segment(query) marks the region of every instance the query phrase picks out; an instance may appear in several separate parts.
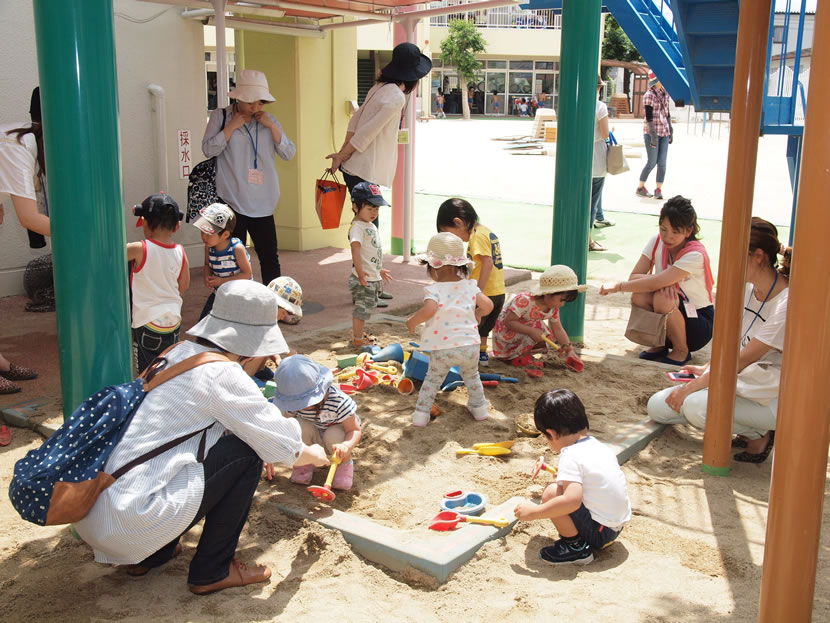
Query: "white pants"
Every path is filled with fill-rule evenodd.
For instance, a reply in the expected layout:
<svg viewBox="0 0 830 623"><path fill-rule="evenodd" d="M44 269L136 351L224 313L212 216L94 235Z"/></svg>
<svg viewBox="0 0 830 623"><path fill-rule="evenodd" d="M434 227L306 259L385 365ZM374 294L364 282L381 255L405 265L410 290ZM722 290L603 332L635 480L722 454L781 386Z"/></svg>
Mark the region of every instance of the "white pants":
<svg viewBox="0 0 830 623"><path fill-rule="evenodd" d="M686 398L679 413L671 408L665 401L666 397L677 388L671 387L660 391L650 397L647 408L649 417L656 422L668 424L688 423L697 428L701 429L705 428L708 388L693 393ZM761 405L751 400L736 396L733 424L733 433L751 439L760 439L767 431L776 429L777 399L767 405Z"/></svg>

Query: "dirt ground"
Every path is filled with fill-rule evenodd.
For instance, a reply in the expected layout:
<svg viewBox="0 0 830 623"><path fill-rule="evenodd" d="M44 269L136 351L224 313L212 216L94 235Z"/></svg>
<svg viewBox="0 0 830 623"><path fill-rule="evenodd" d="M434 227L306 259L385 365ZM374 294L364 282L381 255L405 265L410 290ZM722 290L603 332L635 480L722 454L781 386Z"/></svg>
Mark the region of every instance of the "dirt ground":
<svg viewBox="0 0 830 623"><path fill-rule="evenodd" d="M3 620L119 621L247 621L302 620L312 617L351 621L548 620L553 616L579 621L752 621L757 617L771 462L760 465L736 464L726 479L701 474L701 433L684 427L671 428L623 466L635 515L617 542L586 567L551 567L538 560L538 551L557 536L550 522L519 523L509 536L489 542L441 587L420 572L393 573L356 555L338 532L281 514L271 503L312 504L304 488L288 483L286 470L275 481L262 483L238 550L241 559L271 565L272 581L198 598L187 591L185 574L199 535L198 526L183 538L184 555L143 578L133 580L120 568L95 564L90 548L73 537L68 527L42 528L23 522L8 502L5 490L0 495L0 593L4 597ZM355 488L338 495L334 508L359 514L389 526L424 531L444 492L459 488L485 493L493 506L517 494L537 500L549 475L530 482L529 468L540 453L555 463L543 440L519 437L509 457L455 456L455 449L477 442L515 439L515 420L528 424L536 397L549 388L568 387L584 400L595 436L607 440L628 423L644 420L647 396L666 385L665 370L638 362L635 347L622 337L627 310L622 300L598 302L596 284L591 285L586 313L585 349L619 356L604 358L586 354L584 372L576 375L557 362L545 367L543 379L531 379L521 370L495 362L489 371L519 377L520 383L485 389L491 403L490 420L475 423L463 407L467 391L439 394L436 403L443 413L424 430L407 426L417 395L401 396L390 387L375 387L356 395L364 425L364 438L355 453ZM327 330L290 342L294 349L332 365L336 355L346 354L344 330ZM814 620L830 620L830 538L825 518L817 578ZM15 428L13 444L0 450L0 480L9 482L15 461L43 441L37 434ZM371 323L383 343L409 341L402 323ZM56 405L46 405L41 417L55 416Z"/></svg>

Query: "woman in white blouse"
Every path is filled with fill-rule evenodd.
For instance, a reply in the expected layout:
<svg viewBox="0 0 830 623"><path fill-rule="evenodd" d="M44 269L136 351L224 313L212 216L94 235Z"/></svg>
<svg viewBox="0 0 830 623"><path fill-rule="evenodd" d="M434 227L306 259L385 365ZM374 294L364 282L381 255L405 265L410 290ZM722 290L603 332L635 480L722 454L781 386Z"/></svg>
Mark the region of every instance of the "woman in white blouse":
<svg viewBox="0 0 830 623"><path fill-rule="evenodd" d="M737 436L732 442L733 447L746 449L733 457L740 462L762 463L773 448L787 307L790 251L785 251L782 267L776 268L780 247L775 226L755 216L752 220L746 274L745 303L738 365L739 369L733 431ZM655 421L668 424L688 423L703 430L705 426L710 371L709 364L703 366L685 366L680 372L696 375L695 379L679 387L668 388L653 395L648 404L648 415Z"/></svg>
<svg viewBox="0 0 830 623"><path fill-rule="evenodd" d="M272 572L265 566L247 566L235 558L235 551L263 470L263 462L322 466L330 463L321 445L304 446L298 422L285 417L264 397L250 376L263 368L268 360L289 350L277 324L278 306L273 293L265 286L252 281L237 280L219 287L212 312L189 331L199 342L182 342L166 355L168 366L204 351L217 350L225 354L230 361L204 364L170 380L148 394L104 467L110 473L139 456L185 434L207 428L205 435L196 435L126 473L100 495L90 513L75 526L80 536L93 548L97 562L131 565L126 573L140 577L181 553L180 537L204 517L200 541L191 560L188 581L192 593L203 595L235 586L267 581ZM207 455L199 462L201 442Z"/></svg>
<svg viewBox="0 0 830 623"><path fill-rule="evenodd" d="M640 352L640 358L681 366L691 361L691 353L704 347L712 338L714 318L713 293L714 281L707 252L703 244L696 239L699 232L696 213L689 199L678 195L666 201L661 210L659 220L659 234L652 237L646 244L627 281L604 284L599 291L602 296L621 291L632 293L631 305L657 313L666 314L666 344Z"/></svg>

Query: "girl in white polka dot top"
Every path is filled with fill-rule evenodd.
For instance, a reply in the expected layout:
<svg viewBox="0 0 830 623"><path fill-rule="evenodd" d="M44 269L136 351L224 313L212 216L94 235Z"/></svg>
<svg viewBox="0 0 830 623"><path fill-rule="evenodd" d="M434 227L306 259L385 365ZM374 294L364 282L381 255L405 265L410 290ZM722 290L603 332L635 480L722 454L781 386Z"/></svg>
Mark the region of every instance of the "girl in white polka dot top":
<svg viewBox="0 0 830 623"><path fill-rule="evenodd" d="M467 408L478 422L488 418L488 405L478 371L480 338L477 329L480 318L492 311L493 303L480 290L475 282L467 278L471 261L464 255L464 242L453 233L443 232L432 237L425 254L419 256L435 283L425 287L424 306L407 320L407 328L414 333L417 326L424 322L421 341L421 348L431 351L429 368L418 397L415 411L412 417L413 426L423 427L429 423L431 407L435 396L451 367L457 366L469 393Z"/></svg>

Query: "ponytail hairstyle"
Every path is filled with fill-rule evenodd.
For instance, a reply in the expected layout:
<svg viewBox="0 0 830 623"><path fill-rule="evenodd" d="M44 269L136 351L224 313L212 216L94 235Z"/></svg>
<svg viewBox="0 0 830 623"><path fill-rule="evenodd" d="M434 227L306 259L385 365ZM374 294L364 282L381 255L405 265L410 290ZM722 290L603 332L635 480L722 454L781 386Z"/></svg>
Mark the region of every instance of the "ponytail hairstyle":
<svg viewBox="0 0 830 623"><path fill-rule="evenodd" d="M22 137L27 134L33 134L36 140L38 169L39 173L46 175L46 168L44 154L42 124L39 122L32 122L31 126L18 128L7 131L6 135L15 135L17 142L22 144Z"/></svg>
<svg viewBox="0 0 830 623"><path fill-rule="evenodd" d="M676 195L665 202L661 210L658 223L662 223L663 219L667 218L672 228L679 230L680 229L690 228L691 232L686 242L696 240L700 230L697 220L697 216L690 200L680 195Z"/></svg>
<svg viewBox="0 0 830 623"><path fill-rule="evenodd" d="M792 254L792 248L784 247L778 238L777 228L771 223L759 217L752 217L749 244L749 252L751 253L758 249L762 250L766 256L770 267L778 271L782 276L789 277ZM783 260L779 268L777 259L779 255L783 255Z"/></svg>

